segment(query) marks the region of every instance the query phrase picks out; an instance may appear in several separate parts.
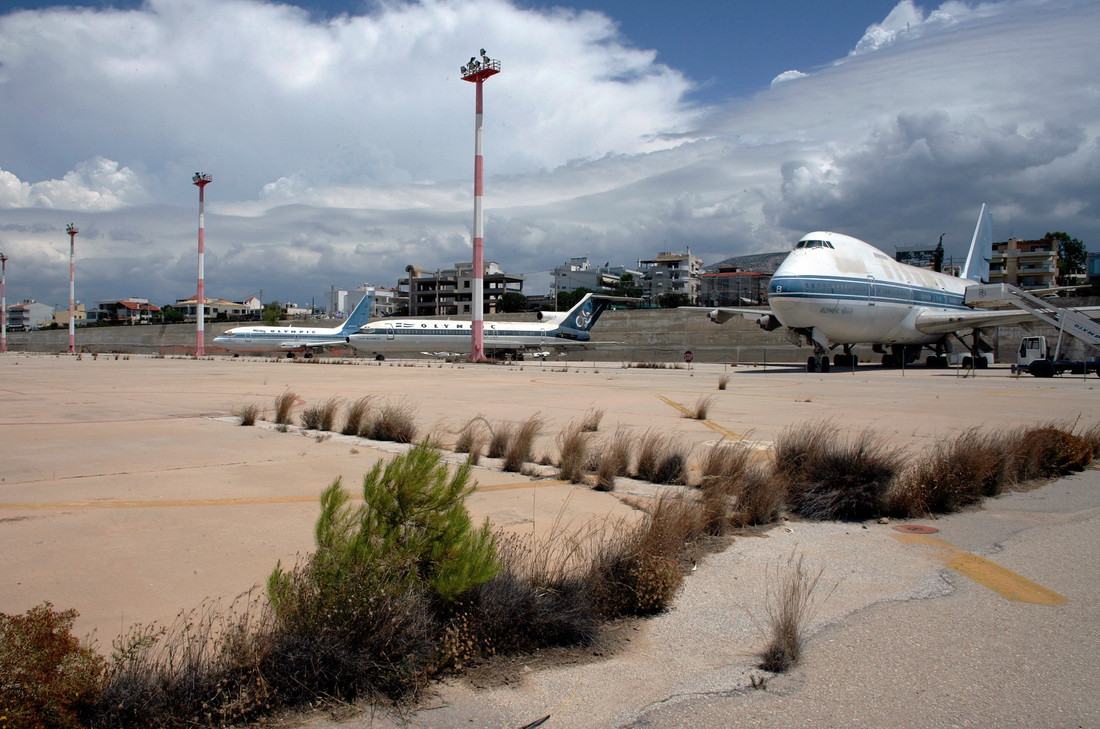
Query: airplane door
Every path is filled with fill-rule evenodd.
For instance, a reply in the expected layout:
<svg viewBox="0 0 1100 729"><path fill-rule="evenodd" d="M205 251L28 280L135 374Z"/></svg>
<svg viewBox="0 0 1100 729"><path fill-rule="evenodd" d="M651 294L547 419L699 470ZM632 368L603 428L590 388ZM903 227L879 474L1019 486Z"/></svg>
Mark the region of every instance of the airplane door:
<svg viewBox="0 0 1100 729"><path fill-rule="evenodd" d="M387 324L386 329L386 337L387 341L394 341L394 329L392 324Z"/></svg>
<svg viewBox="0 0 1100 729"><path fill-rule="evenodd" d="M875 306L876 302L876 285L875 278L868 274L867 279L869 287L868 294L868 306Z"/></svg>

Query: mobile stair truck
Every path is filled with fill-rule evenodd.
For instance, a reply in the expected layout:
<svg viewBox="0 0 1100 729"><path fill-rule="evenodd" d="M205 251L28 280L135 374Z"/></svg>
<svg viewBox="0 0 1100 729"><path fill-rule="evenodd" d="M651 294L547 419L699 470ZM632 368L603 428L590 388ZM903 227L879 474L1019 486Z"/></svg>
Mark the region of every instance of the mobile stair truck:
<svg viewBox="0 0 1100 729"><path fill-rule="evenodd" d="M1029 313L1058 329L1058 340L1052 352L1044 336L1028 336L1021 340L1014 371L1025 372L1034 376L1047 378L1067 373L1084 375L1090 373L1100 374L1100 360L1096 356L1071 359L1065 357L1062 344L1065 335L1069 335L1081 341L1085 346L1085 351L1095 352L1100 345L1100 324L1081 311L1056 305L1008 284L984 284L967 287L964 300L969 304L1008 303Z"/></svg>

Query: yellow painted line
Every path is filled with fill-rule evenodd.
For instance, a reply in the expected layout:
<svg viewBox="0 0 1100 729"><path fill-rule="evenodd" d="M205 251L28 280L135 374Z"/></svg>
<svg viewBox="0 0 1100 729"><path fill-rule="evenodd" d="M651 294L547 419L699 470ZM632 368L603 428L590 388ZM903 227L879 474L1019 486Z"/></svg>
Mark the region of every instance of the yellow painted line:
<svg viewBox="0 0 1100 729"><path fill-rule="evenodd" d="M662 395L657 395L658 398L667 404L676 409L684 416L688 416L692 415L692 411L680 404Z"/></svg>
<svg viewBox="0 0 1100 729"><path fill-rule="evenodd" d="M710 420L700 420L702 424L727 438L735 440L740 440L744 438L743 435L730 430ZM694 412L688 408L675 401L662 395L657 395L658 398L667 404L676 409L684 416L693 419Z"/></svg>
<svg viewBox="0 0 1100 729"><path fill-rule="evenodd" d="M478 485L475 491L480 492L542 487L546 486L565 485L571 482L564 480L538 480L540 481L516 482L503 484L489 485Z"/></svg>
<svg viewBox="0 0 1100 729"><path fill-rule="evenodd" d="M905 544L914 544L926 546L936 550L934 556L943 561L946 566L968 577L1008 599L1018 602L1042 605L1060 605L1069 602L1067 598L991 561L961 549L935 536L922 534L891 534L894 538Z"/></svg>

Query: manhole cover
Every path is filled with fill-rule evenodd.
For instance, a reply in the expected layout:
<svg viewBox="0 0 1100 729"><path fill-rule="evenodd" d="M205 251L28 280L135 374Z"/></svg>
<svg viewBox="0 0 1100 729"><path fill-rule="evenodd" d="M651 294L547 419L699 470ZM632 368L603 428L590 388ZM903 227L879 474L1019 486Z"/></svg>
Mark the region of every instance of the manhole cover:
<svg viewBox="0 0 1100 729"><path fill-rule="evenodd" d="M936 533L940 530L932 527L920 525L900 525L892 527L894 530L905 533L920 534L929 534Z"/></svg>

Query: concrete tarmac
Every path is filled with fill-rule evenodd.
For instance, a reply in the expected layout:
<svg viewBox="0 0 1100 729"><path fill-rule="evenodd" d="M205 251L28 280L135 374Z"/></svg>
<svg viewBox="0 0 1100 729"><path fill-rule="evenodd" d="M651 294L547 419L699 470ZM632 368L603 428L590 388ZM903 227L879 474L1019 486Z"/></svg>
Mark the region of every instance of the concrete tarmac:
<svg viewBox="0 0 1100 729"><path fill-rule="evenodd" d="M353 490L366 470L398 448L351 438L238 427L229 413L248 401L270 408L276 396L290 388L304 406L334 396L409 404L422 428L447 442L470 417L517 422L537 413L547 421L535 452L552 455L555 435L570 421L602 409L601 434L655 428L700 451L725 437L745 437L766 448L786 427L814 421L843 435L869 429L912 454L966 429L1096 421L1098 379L1017 379L1002 367L978 372L867 369L811 375L789 368L635 369L615 363L491 366L306 362L252 358L210 360L8 354L0 358L0 609L13 614L45 601L79 610L78 633L93 631L103 645L133 622L167 621L206 598L230 599L310 548L318 494L337 476ZM627 628L630 639L616 654L554 667L520 666L507 685L480 689L461 677L438 686L418 712L400 721L415 727L516 727L550 714L546 727L831 726L1100 726L1100 654L1096 632L1100 578L1094 555L1100 511L1100 471L1092 470L1028 493L1003 496L974 511L928 522L946 543L986 558L1069 600L1059 606L1016 603L946 565L940 547L901 541L892 524L784 524L759 537L744 537L698 564L669 613ZM615 494L479 468L470 511L509 530L543 532L633 513ZM804 662L789 675L770 677L755 668L769 580L793 552L824 571ZM401 723L377 713L347 718L345 726L389 726ZM707 421L686 420L679 411L712 396ZM309 727L334 724L324 717L306 718ZM645 489L625 482L620 491Z"/></svg>

